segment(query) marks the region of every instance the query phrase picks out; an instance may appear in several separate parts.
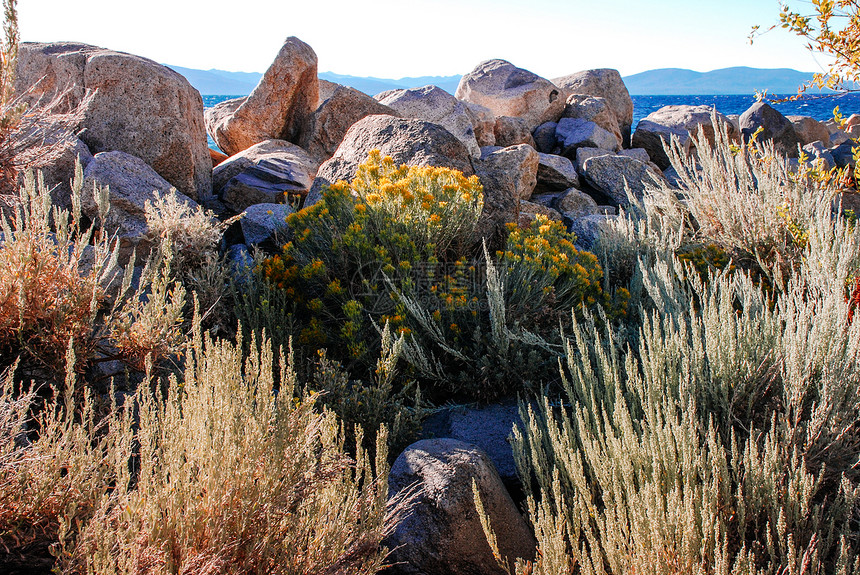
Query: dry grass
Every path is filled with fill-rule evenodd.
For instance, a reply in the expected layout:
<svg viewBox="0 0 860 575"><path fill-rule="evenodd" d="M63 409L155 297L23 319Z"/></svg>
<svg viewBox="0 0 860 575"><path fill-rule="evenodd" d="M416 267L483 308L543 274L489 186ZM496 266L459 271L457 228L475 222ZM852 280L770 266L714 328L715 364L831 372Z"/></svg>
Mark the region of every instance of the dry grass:
<svg viewBox="0 0 860 575"><path fill-rule="evenodd" d="M0 346L13 357L24 352L28 359L61 373L65 365L65 351L70 341L74 342L77 357L88 358L94 356L97 340L94 336L96 318L107 298L106 287L114 281L121 271L116 264L116 246L111 246L107 238L92 242L94 227L83 228L81 222L79 196L75 198L73 213L52 208L49 193L42 184L29 176L19 195L12 221L2 218L3 241L0 245ZM75 187L80 189L80 177Z"/></svg>
<svg viewBox="0 0 860 575"><path fill-rule="evenodd" d="M80 543L65 571L83 573L374 573L381 567L384 555L380 548L386 491L385 432L380 433L375 471L359 444L356 463L345 455L342 432L333 414L316 410L314 396L294 397L295 375L288 365L280 382L273 378L274 357L268 343L251 342L249 358L242 355L242 343L203 340L199 330L188 351L184 379L171 379L167 396L162 399L139 393L140 429L136 438L141 448L134 489L117 491L81 532Z"/></svg>

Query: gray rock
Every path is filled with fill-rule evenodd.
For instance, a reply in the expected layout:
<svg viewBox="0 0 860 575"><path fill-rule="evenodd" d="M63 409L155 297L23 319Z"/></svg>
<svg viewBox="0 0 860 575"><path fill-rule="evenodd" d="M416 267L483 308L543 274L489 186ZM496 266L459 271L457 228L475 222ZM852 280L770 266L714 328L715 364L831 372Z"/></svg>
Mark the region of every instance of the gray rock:
<svg viewBox="0 0 860 575"><path fill-rule="evenodd" d="M825 148L830 146L830 133L827 127L822 123L812 117L796 115L790 115L785 117L792 123L801 146L805 146L817 141L821 141Z"/></svg>
<svg viewBox="0 0 860 575"><path fill-rule="evenodd" d="M835 120L831 118L823 122L822 123L828 131L830 138L829 147L834 147L839 145L848 140L848 136L835 121Z"/></svg>
<svg viewBox="0 0 860 575"><path fill-rule="evenodd" d="M593 122L578 118L561 118L558 123L556 131L556 137L561 149L561 154L570 159L575 161L577 148L584 147L598 148L614 152L619 149L618 140L614 135Z"/></svg>
<svg viewBox="0 0 860 575"><path fill-rule="evenodd" d="M209 133L222 151L231 156L267 139L281 139L295 142L308 127L308 121L319 100L319 89L317 73L317 57L312 48L297 38L288 37L274 60L250 95L228 116L222 116L221 122L215 122L211 112L207 112Z"/></svg>
<svg viewBox="0 0 860 575"><path fill-rule="evenodd" d="M566 157L549 154L539 153L539 162L537 176L537 182L536 193L541 193L565 190L572 187L579 187L580 183L578 174L572 162Z"/></svg>
<svg viewBox="0 0 860 575"><path fill-rule="evenodd" d="M478 233L492 242L504 233L503 226L509 222L516 222L519 209L519 200L529 200L536 186L539 161L539 154L526 144L501 149L490 154L476 164L476 170L484 189L484 207L479 224Z"/></svg>
<svg viewBox="0 0 860 575"><path fill-rule="evenodd" d="M84 111L80 137L92 153L119 151L139 157L181 192L191 198L203 200L211 194L211 163L203 120L203 103L200 94L180 74L151 60L84 44L68 43L22 43L19 50L15 93L23 94L26 101L50 100L59 91L71 88L57 113L62 113L82 103L86 91L93 93Z"/></svg>
<svg viewBox="0 0 860 575"><path fill-rule="evenodd" d="M387 115L398 116L397 112L391 108L381 104L374 99L359 91L348 87L334 84L329 97L325 99L309 118L307 130L302 134L299 142L302 148L316 158L319 163L332 157L351 126L363 118L373 115Z"/></svg>
<svg viewBox="0 0 860 575"><path fill-rule="evenodd" d="M621 147L623 140L619 125L618 120L606 99L601 97L578 94L571 94L566 101L566 106L561 118L579 118L594 122L602 128L614 134L618 141L618 147Z"/></svg>
<svg viewBox="0 0 860 575"><path fill-rule="evenodd" d="M574 244L577 249L589 251L593 250L600 235L609 222L618 217L613 215L602 215L590 215L579 218L572 221L569 227L569 231L575 235L577 239Z"/></svg>
<svg viewBox="0 0 860 575"><path fill-rule="evenodd" d="M480 157L480 149L476 139L472 120L464 104L442 89L436 86L429 85L421 88L392 91L378 102L397 111L401 117L423 120L440 125L450 132L464 144L473 157Z"/></svg>
<svg viewBox="0 0 860 575"><path fill-rule="evenodd" d="M575 166L580 175L584 170L584 165L585 161L593 157L608 155L612 155L612 152L594 147L581 147L576 150L576 162Z"/></svg>
<svg viewBox="0 0 860 575"><path fill-rule="evenodd" d="M629 205L626 189L627 185L636 198L642 199L647 184L656 183L658 178L647 165L632 158L618 155L602 155L589 158L584 162L582 175L587 182L598 191L604 194L615 204L621 206Z"/></svg>
<svg viewBox="0 0 860 575"><path fill-rule="evenodd" d="M678 173L673 166L670 166L662 172L664 178L670 186L680 189L682 186L682 181Z"/></svg>
<svg viewBox="0 0 860 575"><path fill-rule="evenodd" d="M151 247L146 237L148 230L145 214L146 203L154 201L157 194L163 197L169 194L175 194L179 200L193 208L197 206L196 202L175 190L170 183L160 176L143 160L123 152L116 151L97 153L84 171L82 210L88 217L95 219L99 216L98 207L92 192L95 186L108 189L108 195L110 206L106 221L101 223L106 232L117 235L120 240L120 255L122 263L127 262L133 250L137 250L137 257L139 261L147 256Z"/></svg>
<svg viewBox="0 0 860 575"><path fill-rule="evenodd" d="M643 148L631 148L627 149L624 149L619 152L619 155L630 157L639 161L643 163L647 164L651 161L650 156L647 151Z"/></svg>
<svg viewBox="0 0 860 575"><path fill-rule="evenodd" d="M37 159L32 167L34 171L41 171L46 185L50 190L51 199L54 205L66 209L71 209L71 186L70 182L74 179L77 161L80 161L81 167L85 169L94 157L84 142L74 136L52 143L56 151L48 162L43 158Z"/></svg>
<svg viewBox="0 0 860 575"><path fill-rule="evenodd" d="M456 98L486 107L497 117L505 116L519 117L525 120L530 131L544 122L557 120L564 106L564 101L557 87L547 80L501 59L496 59L483 62L462 78L456 92Z"/></svg>
<svg viewBox="0 0 860 575"><path fill-rule="evenodd" d="M442 408L432 414L423 423L422 438L449 438L475 445L484 451L491 459L503 482L511 487L520 485L514 460L510 438L514 425L524 426L519 414L519 404L513 400L505 403L476 407L460 405Z"/></svg>
<svg viewBox="0 0 860 575"><path fill-rule="evenodd" d="M848 140L830 149L830 152L837 167L842 168L854 168L853 150L856 145L852 140Z"/></svg>
<svg viewBox="0 0 860 575"><path fill-rule="evenodd" d="M712 121L713 108L705 106L671 105L665 106L643 118L638 124L632 138L632 145L646 150L652 160L661 170L665 170L670 164L669 158L664 149L664 145L668 145L673 137L677 138L683 152L688 155L692 153L694 147L693 136L698 136L700 131L711 145L714 141L714 127ZM716 116L719 121L727 122L729 137L736 138L736 132L725 116L717 112Z"/></svg>
<svg viewBox="0 0 860 575"><path fill-rule="evenodd" d="M557 122L545 122L536 128L532 134L535 144L537 150L542 153L558 153L556 136Z"/></svg>
<svg viewBox="0 0 860 575"><path fill-rule="evenodd" d="M765 102L756 102L740 116L739 122L744 140L748 141L759 128L763 128L758 137L759 142L772 140L776 150L782 154L791 157L796 157L798 153L798 139L791 121Z"/></svg>
<svg viewBox="0 0 860 575"><path fill-rule="evenodd" d="M501 146L497 146L493 145L494 146L485 146L481 148L481 160L486 159L487 156L500 150L505 149Z"/></svg>
<svg viewBox="0 0 860 575"><path fill-rule="evenodd" d="M289 204L256 204L247 208L240 222L245 242L249 246L269 244L279 247L286 236L286 218L294 211Z"/></svg>
<svg viewBox="0 0 860 575"><path fill-rule="evenodd" d="M529 201L548 207L555 209L558 201L566 192L567 190L559 192L554 192L534 193Z"/></svg>
<svg viewBox="0 0 860 575"><path fill-rule="evenodd" d="M377 149L385 156L391 156L395 163L419 166L429 165L453 168L468 176L474 174L469 151L456 137L439 125L420 120L402 119L381 115L374 115L362 119L351 127L332 158L321 165L304 205L312 205L322 198L321 189L340 180L352 181L359 165L367 160L370 151Z"/></svg>
<svg viewBox="0 0 860 575"><path fill-rule="evenodd" d="M552 80L563 93L565 100L572 94L582 94L605 98L617 118L622 136L622 146L627 148L630 144L633 110L633 103L628 91L618 71L613 69L593 69L579 72Z"/></svg>
<svg viewBox="0 0 860 575"><path fill-rule="evenodd" d="M414 505L397 523L392 532L382 543L392 551L387 561L393 566L387 570L396 575L447 575L453 573L466 573L474 575L503 575L504 571L497 565L482 529L474 503L472 484L475 480L485 510L496 534L502 556L510 559L509 569L513 572L513 558L532 559L537 543L504 487L488 456L477 446L452 439L432 439L417 442L408 447L394 462L389 477L389 488L392 496L405 492L414 486L419 490Z"/></svg>
<svg viewBox="0 0 860 575"><path fill-rule="evenodd" d="M306 151L295 145L282 140L266 140L231 157L216 167L213 173L213 188L217 197L222 200L226 207L236 213L241 212L251 205L262 203L284 203L287 199L285 194L294 194L307 195L319 165Z"/></svg>
<svg viewBox="0 0 860 575"><path fill-rule="evenodd" d="M496 119L494 130L495 141L497 146L506 147L522 144L527 144L535 149L536 145L531 133L530 128L522 118L502 116Z"/></svg>

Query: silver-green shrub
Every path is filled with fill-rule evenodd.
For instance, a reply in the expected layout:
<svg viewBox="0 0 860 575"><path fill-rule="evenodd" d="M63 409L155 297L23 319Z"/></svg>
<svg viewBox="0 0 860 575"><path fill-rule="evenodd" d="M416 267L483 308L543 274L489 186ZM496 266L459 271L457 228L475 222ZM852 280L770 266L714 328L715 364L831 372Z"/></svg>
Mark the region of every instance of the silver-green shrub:
<svg viewBox="0 0 860 575"><path fill-rule="evenodd" d="M613 328L599 327L593 316L576 323L567 342L563 396L523 405L524 428L514 430L514 452L527 490L528 509L541 551L533 564L520 563L519 571L537 573L745 573L860 573L860 323L852 321L847 288L860 273L860 231L831 209L829 191L789 180L783 164L756 167L745 149L734 149L723 139L714 151L700 150L700 167L688 166L683 190L657 189L637 207L639 219L627 217L603 241L606 259L637 281L640 325L632 338ZM684 241L716 241L735 253L747 254L774 282L765 286L747 272L729 267L703 275L674 255ZM791 206L790 219L777 211L786 201Z"/></svg>

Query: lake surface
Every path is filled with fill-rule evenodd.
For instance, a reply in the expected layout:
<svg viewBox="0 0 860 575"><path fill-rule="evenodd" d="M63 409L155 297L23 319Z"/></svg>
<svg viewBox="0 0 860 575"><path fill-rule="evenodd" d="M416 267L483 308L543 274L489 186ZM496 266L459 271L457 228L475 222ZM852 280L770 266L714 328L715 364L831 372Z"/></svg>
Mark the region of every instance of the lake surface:
<svg viewBox="0 0 860 575"><path fill-rule="evenodd" d="M679 95L675 96L632 96L634 107L633 128L642 118L666 105L702 105L715 106L718 111L726 115L741 114L755 102L755 97L751 95ZM798 115L809 116L822 121L832 118L834 109L837 105L845 118L854 113L860 114L860 94L846 94L833 97L810 97L803 100L771 104L784 115ZM204 107L211 107L225 100L237 97L232 95L203 96ZM209 137L209 147L217 149L213 140Z"/></svg>

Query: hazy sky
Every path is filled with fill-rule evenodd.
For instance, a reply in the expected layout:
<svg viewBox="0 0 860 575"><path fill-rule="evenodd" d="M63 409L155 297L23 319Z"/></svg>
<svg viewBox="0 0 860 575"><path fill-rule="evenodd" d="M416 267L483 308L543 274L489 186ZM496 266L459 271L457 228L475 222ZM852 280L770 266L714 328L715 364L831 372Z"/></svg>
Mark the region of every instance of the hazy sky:
<svg viewBox="0 0 860 575"><path fill-rule="evenodd" d="M705 71L729 66L786 67L807 71L820 71L827 61L806 51L802 39L777 29L749 45L746 39L753 24L767 26L778 20L778 0L363 0L229 0L19 0L19 22L23 41L79 41L144 56L162 63L204 69L216 68L234 71L265 71L287 36L297 36L312 46L319 57L319 70L351 75L396 78L407 76L464 74L484 59L501 58L548 78L590 68L611 67L626 75L656 68L676 67Z"/></svg>

